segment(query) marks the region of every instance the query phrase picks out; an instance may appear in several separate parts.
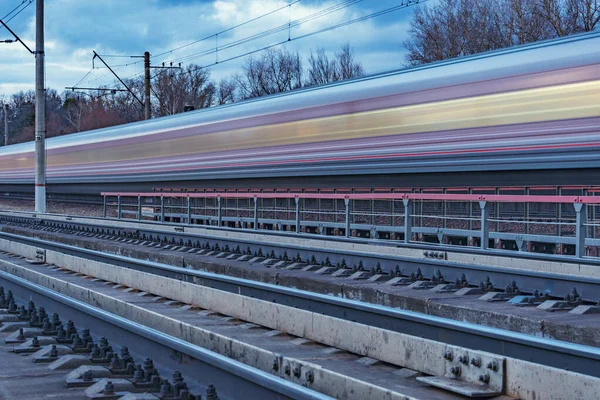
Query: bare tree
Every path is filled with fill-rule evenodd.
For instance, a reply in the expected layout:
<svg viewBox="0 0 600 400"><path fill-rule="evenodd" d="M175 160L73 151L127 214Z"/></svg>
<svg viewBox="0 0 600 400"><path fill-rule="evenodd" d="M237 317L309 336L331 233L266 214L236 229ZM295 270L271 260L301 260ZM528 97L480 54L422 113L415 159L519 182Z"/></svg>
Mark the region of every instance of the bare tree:
<svg viewBox="0 0 600 400"><path fill-rule="evenodd" d="M210 73L205 69L197 65L191 65L186 67L182 72L166 72L157 76L153 82L154 94L158 102L157 109L155 115L160 116L177 114L183 112L185 106L192 106L196 109L209 107L213 102L216 90L215 84L210 79Z"/></svg>
<svg viewBox="0 0 600 400"><path fill-rule="evenodd" d="M538 2L529 0L508 0L508 5L507 20L508 28L512 33L513 38L511 44L519 45L534 42L551 38L555 36L552 31L552 27L548 20L543 15L543 9Z"/></svg>
<svg viewBox="0 0 600 400"><path fill-rule="evenodd" d="M568 3L573 3L568 7L577 13L577 18L578 30L583 31L591 31L595 29L600 22L600 0L568 0Z"/></svg>
<svg viewBox="0 0 600 400"><path fill-rule="evenodd" d="M415 65L437 61L455 57L465 54L465 46L466 40L464 32L468 22L464 20L465 15L461 0L443 0L432 7L423 7L419 6L415 9L409 30L410 38L404 43L408 51L406 58L408 64Z"/></svg>
<svg viewBox="0 0 600 400"><path fill-rule="evenodd" d="M575 33L579 30L578 25L578 6L579 0L570 0L566 1L562 0L539 0L539 9L542 17L546 19L553 30L555 35L559 37L569 35Z"/></svg>
<svg viewBox="0 0 600 400"><path fill-rule="evenodd" d="M408 65L416 65L515 45L528 43L551 38L595 29L600 21L600 0L442 0L433 6L417 7L410 22L410 38L404 43L408 50L405 60Z"/></svg>
<svg viewBox="0 0 600 400"><path fill-rule="evenodd" d="M72 131L77 132L81 131L81 123L84 112L84 102L81 98L74 95L70 93L66 93L64 102L63 107L63 115L66 122L72 129Z"/></svg>
<svg viewBox="0 0 600 400"><path fill-rule="evenodd" d="M364 76L364 70L362 64L356 61L355 58L353 49L350 46L348 42L342 46L340 51L336 53L337 71L338 76L340 80L344 80Z"/></svg>
<svg viewBox="0 0 600 400"><path fill-rule="evenodd" d="M318 48L315 55L311 50L308 63L307 79L304 86L311 86L329 83L336 81L338 76L337 65L335 60L329 60L323 48Z"/></svg>
<svg viewBox="0 0 600 400"><path fill-rule="evenodd" d="M216 96L216 104L220 105L232 103L236 101L236 92L238 88L238 82L233 78L223 78L218 85Z"/></svg>
<svg viewBox="0 0 600 400"><path fill-rule="evenodd" d="M250 56L245 62L243 66L243 74L234 75L234 79L237 81L243 98L251 98L283 92L296 89L302 87L302 64L298 53L292 53L284 49L269 49L258 57Z"/></svg>
<svg viewBox="0 0 600 400"><path fill-rule="evenodd" d="M340 51L335 54L335 58L332 60L329 59L324 49L318 48L315 55L311 50L308 62L309 66L307 73L307 79L304 86L311 86L360 77L364 75L364 69L361 63L356 61L353 49L347 43L342 45Z"/></svg>

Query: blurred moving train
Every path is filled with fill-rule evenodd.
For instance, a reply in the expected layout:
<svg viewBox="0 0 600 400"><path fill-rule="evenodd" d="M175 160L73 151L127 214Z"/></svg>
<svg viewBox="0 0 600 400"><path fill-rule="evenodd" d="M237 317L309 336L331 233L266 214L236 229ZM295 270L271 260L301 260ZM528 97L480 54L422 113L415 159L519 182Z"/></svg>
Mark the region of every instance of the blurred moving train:
<svg viewBox="0 0 600 400"><path fill-rule="evenodd" d="M259 187L268 182L290 187L326 185L348 187L382 185L389 187L472 185L538 183L600 185L600 33L590 33L411 68L157 119L48 139L47 145L49 189L75 187L81 190L127 188L132 190L160 186L206 186L208 182L260 182L251 187ZM0 148L0 188L32 186L34 170L34 143L30 142Z"/></svg>

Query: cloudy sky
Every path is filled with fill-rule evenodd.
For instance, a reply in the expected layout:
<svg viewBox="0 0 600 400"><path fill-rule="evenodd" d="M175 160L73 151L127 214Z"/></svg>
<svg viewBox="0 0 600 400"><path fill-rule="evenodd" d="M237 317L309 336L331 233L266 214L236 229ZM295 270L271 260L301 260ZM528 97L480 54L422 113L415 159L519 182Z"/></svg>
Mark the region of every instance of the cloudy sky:
<svg viewBox="0 0 600 400"><path fill-rule="evenodd" d="M214 49L217 43L221 46L265 32L297 20L306 20L297 26L277 32L219 51L218 60L226 60L288 39L288 32L292 39L402 4L402 0L301 0L165 0L46 0L46 63L47 87L62 91L65 86L92 86L113 84L114 80L105 68L92 69L92 50L102 55L141 55L145 50L153 54L152 64L183 61L206 65L214 64L217 58ZM299 52L304 60L311 49L322 47L333 53L341 44L348 42L354 47L357 57L363 64L368 74L401 67L404 59L404 44L413 7L409 7L337 29L295 40L285 44L288 49ZM0 43L0 95L7 95L22 90L34 89L34 59L19 43L7 44ZM35 2L10 21L9 25L33 50L35 35ZM139 60L126 57L105 57L107 61L123 79L143 73L143 64ZM213 78L218 79L240 70L244 58L240 58L209 67ZM24 0L0 0L0 19L7 14ZM281 10L219 35L217 41L214 34L283 7ZM12 38L5 28L0 28L0 40ZM186 45L212 35L209 39L181 48Z"/></svg>

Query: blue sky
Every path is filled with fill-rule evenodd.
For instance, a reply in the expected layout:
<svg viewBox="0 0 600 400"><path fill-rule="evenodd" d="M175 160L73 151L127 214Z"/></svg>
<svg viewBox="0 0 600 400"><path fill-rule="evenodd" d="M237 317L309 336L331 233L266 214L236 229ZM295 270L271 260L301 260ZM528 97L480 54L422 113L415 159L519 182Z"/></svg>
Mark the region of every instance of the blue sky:
<svg viewBox="0 0 600 400"><path fill-rule="evenodd" d="M90 71L88 76L80 85L92 86L113 84L114 80L105 69L92 69L92 51L107 55L140 55L147 50L156 55L221 31L287 5L295 0L46 0L46 22L47 86L62 91L65 86L73 86ZM404 43L412 13L412 6L386 15L314 36L290 42L285 45L288 49L299 52L305 61L311 49L322 47L332 53L343 43L348 42L354 47L357 58L362 62L368 74L401 67L404 60ZM34 88L34 59L19 43L0 44L0 96ZM269 16L235 29L219 36L218 43L222 45L262 32L343 2L343 0L302 0ZM402 0L365 0L291 29L292 38L400 4ZM287 30L218 52L220 61L287 39ZM33 48L34 44L35 2L10 22L10 26ZM153 64L190 59L190 55L213 49L215 45L215 38L205 41L153 58ZM125 79L142 72L142 64L135 59L106 57L107 62L115 67L118 74ZM210 67L212 77L218 80L240 70L243 58ZM23 0L0 0L0 17L4 16ZM216 62L214 53L191 60L203 66ZM11 37L5 29L0 29L0 41Z"/></svg>

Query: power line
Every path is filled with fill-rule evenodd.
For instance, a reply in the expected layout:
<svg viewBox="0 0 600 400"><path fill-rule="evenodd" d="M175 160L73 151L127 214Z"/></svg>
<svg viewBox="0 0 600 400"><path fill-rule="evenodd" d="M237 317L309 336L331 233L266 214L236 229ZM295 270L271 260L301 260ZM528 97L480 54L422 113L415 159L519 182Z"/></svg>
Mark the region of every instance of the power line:
<svg viewBox="0 0 600 400"><path fill-rule="evenodd" d="M20 4L18 5L7 14L3 17L2 18L2 19L6 19L7 18L14 12L19 8L27 1L32 1L30 0L22 0Z"/></svg>
<svg viewBox="0 0 600 400"><path fill-rule="evenodd" d="M247 56L294 41L324 33L340 28L381 16L406 8L421 2L425 2L428 0L402 0L400 4L392 7L346 21L321 29L296 37L292 37L288 36L288 39L274 43L237 55L228 58L222 59L210 64L203 65L202 68L210 67ZM324 9L302 18L242 39L238 40L210 50L185 56L176 60L182 62L188 62L206 55L212 54L218 51L231 48L284 30L288 30L290 26L294 27L340 10L355 4L363 0L347 0ZM151 77L154 79L163 74L164 70ZM144 73L142 72L125 79L132 79ZM168 51L159 54L158 56L166 54L172 51ZM216 35L212 35L207 37L208 39ZM185 73L181 71L178 75ZM227 30L236 28L234 27Z"/></svg>
<svg viewBox="0 0 600 400"><path fill-rule="evenodd" d="M139 58L139 56L127 55L108 55L102 54L101 56L104 58Z"/></svg>
<svg viewBox="0 0 600 400"><path fill-rule="evenodd" d="M74 87L76 87L88 76L93 72L94 68L91 68L89 72L74 85Z"/></svg>
<svg viewBox="0 0 600 400"><path fill-rule="evenodd" d="M2 18L4 20L10 16L12 17L5 21L7 23L9 22L16 17L35 1L36 0L24 0L6 15ZM25 6L19 10L16 14L12 15L15 11L24 5L25 3ZM0 29L4 28L0 25Z"/></svg>
<svg viewBox="0 0 600 400"><path fill-rule="evenodd" d="M296 0L286 5L251 19L234 26L213 34L192 42L164 52L154 55L154 57L159 57L166 54L174 52L201 42L230 31L240 27L256 21L265 17L273 14L292 5L299 3L302 0Z"/></svg>
<svg viewBox="0 0 600 400"><path fill-rule="evenodd" d="M213 48L192 54L177 59L174 61L183 62L189 62L195 59L208 55L215 54L216 52L225 50L281 32L288 31L292 28L331 14L354 5L363 1L364 0L346 0L326 8L304 17L255 34L247 37L230 42L219 47ZM288 41L291 41L291 37L288 36Z"/></svg>
<svg viewBox="0 0 600 400"><path fill-rule="evenodd" d="M98 58L111 72L119 81L131 94L143 107L144 104L135 94L125 83L114 71L102 58L103 57L99 56L94 50L94 57L92 61L96 58Z"/></svg>
<svg viewBox="0 0 600 400"><path fill-rule="evenodd" d="M299 3L302 0L295 0L283 6L251 19L203 38L170 50L165 51L154 56L155 57L159 57L190 46L208 39L212 38L253 22L265 17L273 14L283 9L288 8L295 4ZM110 66L115 70L121 68L137 64L143 62L143 60L129 63L114 65ZM102 55L102 57L127 58L132 56L122 55ZM101 79L112 74L108 73L100 77L83 82L87 84L95 80ZM74 87L78 86L93 71L89 71ZM143 73L137 73L125 79L132 79L142 74ZM93 67L92 69L103 69L108 67ZM162 73L162 70L152 78L152 79Z"/></svg>
<svg viewBox="0 0 600 400"><path fill-rule="evenodd" d="M351 20L336 24L326 28L321 29L299 36L278 42L253 50L221 60L218 62L203 65L202 68L210 67L247 56L275 47L294 41L302 39L350 25L397 11L411 6L420 2L425 2L429 0L402 0L401 4L363 16L355 18Z"/></svg>

